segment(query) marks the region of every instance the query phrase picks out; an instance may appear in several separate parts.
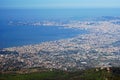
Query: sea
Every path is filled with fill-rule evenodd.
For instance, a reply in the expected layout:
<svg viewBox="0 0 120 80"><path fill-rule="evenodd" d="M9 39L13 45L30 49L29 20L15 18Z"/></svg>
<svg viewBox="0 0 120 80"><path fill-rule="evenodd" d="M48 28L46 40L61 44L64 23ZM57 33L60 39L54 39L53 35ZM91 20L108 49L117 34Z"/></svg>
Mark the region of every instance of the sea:
<svg viewBox="0 0 120 80"><path fill-rule="evenodd" d="M71 19L79 19L81 20L88 17L108 16L120 16L120 9L116 9L117 8L113 9L0 9L0 49L4 48L13 47L21 46L25 45L34 44L38 44L44 42L57 40L70 38L81 34L86 34L87 32L86 30L76 29L64 28L61 26L39 26L25 25L9 25L9 22L13 21L16 22L27 22L44 21L51 20L61 21L65 22Z"/></svg>

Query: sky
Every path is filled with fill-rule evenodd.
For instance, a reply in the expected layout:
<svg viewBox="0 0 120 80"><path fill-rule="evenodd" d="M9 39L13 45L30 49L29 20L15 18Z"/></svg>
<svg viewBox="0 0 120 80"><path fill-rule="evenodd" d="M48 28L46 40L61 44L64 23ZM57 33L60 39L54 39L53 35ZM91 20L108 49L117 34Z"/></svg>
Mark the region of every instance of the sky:
<svg viewBox="0 0 120 80"><path fill-rule="evenodd" d="M120 8L120 0L0 0L0 8Z"/></svg>

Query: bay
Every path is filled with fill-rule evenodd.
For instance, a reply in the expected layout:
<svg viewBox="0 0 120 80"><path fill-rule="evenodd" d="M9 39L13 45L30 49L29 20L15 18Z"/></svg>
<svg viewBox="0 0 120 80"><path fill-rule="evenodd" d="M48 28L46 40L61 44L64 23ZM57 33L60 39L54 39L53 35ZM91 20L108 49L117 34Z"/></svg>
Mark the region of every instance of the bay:
<svg viewBox="0 0 120 80"><path fill-rule="evenodd" d="M82 20L84 19L82 18L89 17L106 16L120 16L120 9L1 9L0 12L0 48L4 48L18 46L33 44L37 44L42 42L58 40L63 39L70 38L78 35L81 34L87 33L87 31L83 30L70 29L66 29L62 27L54 26L38 26L22 25L16 25L12 26L8 25L9 21L23 21L21 22L27 21L29 22L49 20L56 20L65 22L65 21L73 19Z"/></svg>

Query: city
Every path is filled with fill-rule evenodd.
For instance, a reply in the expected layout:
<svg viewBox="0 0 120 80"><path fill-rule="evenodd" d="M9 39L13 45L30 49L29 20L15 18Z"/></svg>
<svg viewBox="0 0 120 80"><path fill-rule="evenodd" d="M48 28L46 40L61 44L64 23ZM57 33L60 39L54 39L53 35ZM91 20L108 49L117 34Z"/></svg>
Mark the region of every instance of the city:
<svg viewBox="0 0 120 80"><path fill-rule="evenodd" d="M51 26L52 25L58 27L56 26L61 26L65 28L81 29L86 30L89 32L85 34L81 34L77 36L72 38L64 39L54 41L44 42L39 44L20 46L21 47L16 47L4 48L0 50L0 71L14 70L18 70L26 68L43 67L49 69L58 69L67 71L72 70L83 70L88 68L105 67L119 67L120 65L120 40L120 17L114 17L113 19L105 20L99 20L98 18L98 21L94 20L78 21L80 20L70 21L66 23L55 22L51 21L47 21L43 23L37 22L31 24L27 23L28 24L19 23L15 23L10 21L8 24L11 25L33 25L39 27L39 25L47 26Z"/></svg>

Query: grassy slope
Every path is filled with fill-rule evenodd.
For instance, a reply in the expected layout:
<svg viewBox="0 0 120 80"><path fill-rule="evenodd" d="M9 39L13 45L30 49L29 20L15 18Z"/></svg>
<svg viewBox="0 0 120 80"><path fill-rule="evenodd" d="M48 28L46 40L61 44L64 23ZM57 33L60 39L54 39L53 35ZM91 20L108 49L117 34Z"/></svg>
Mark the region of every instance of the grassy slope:
<svg viewBox="0 0 120 80"><path fill-rule="evenodd" d="M109 73L105 70L95 71L95 69L91 69L83 71L68 72L62 71L56 71L58 70L52 71L46 71L33 73L23 74L0 74L0 80L120 80L120 73L119 75L120 68L113 70Z"/></svg>

